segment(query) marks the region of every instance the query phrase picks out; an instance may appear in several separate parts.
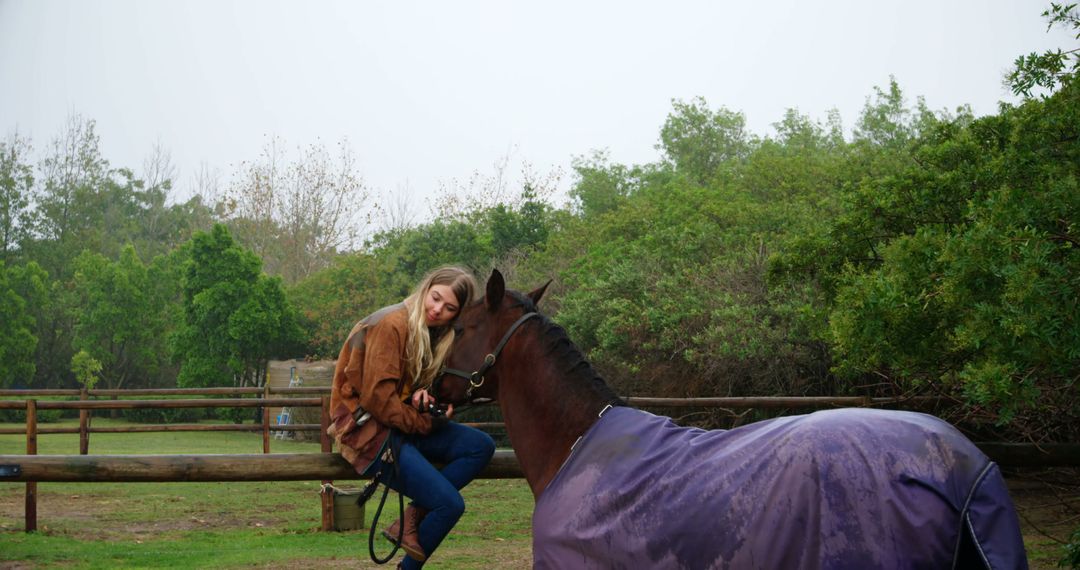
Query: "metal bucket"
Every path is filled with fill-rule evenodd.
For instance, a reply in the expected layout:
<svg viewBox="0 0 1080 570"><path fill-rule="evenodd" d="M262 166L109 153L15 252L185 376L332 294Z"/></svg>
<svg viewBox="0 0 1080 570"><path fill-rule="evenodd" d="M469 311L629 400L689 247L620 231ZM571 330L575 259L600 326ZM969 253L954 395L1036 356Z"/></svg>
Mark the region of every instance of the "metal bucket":
<svg viewBox="0 0 1080 570"><path fill-rule="evenodd" d="M357 503L362 490L352 489L343 489L333 488L333 500L334 504L333 515L333 530L338 531L349 531L362 529L364 524L364 506Z"/></svg>

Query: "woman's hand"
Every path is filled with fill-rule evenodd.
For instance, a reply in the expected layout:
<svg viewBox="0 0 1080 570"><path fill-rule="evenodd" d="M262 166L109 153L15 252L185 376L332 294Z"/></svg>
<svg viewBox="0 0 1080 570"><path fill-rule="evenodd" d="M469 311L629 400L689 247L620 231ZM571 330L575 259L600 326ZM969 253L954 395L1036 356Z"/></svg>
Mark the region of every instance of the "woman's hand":
<svg viewBox="0 0 1080 570"><path fill-rule="evenodd" d="M430 406L436 403L436 399L425 389L416 390L412 395L412 405L422 412L428 411ZM453 406L452 404L447 407L444 418L449 419L453 416Z"/></svg>
<svg viewBox="0 0 1080 570"><path fill-rule="evenodd" d="M434 402L434 398L430 395L426 389L421 389L413 392L412 397L412 405L420 411L427 410L430 403Z"/></svg>

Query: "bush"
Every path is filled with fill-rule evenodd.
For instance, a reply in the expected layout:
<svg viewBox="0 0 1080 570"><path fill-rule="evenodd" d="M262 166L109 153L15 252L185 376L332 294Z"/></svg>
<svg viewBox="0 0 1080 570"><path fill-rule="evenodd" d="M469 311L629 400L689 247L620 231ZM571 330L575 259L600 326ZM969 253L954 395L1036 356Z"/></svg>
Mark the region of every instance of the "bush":
<svg viewBox="0 0 1080 570"><path fill-rule="evenodd" d="M0 410L0 423L26 423L26 414L25 410L18 409L14 410L8 409ZM42 410L37 410L37 419L38 423L55 423L64 417L65 413L71 410L54 410L56 409Z"/></svg>
<svg viewBox="0 0 1080 570"><path fill-rule="evenodd" d="M1076 569L1080 569L1080 526L1071 535L1069 543L1064 546L1065 554L1064 558L1059 562L1059 566L1066 568Z"/></svg>
<svg viewBox="0 0 1080 570"><path fill-rule="evenodd" d="M217 418L228 423L239 424L252 417L253 413L251 408L215 408L214 413Z"/></svg>
<svg viewBox="0 0 1080 570"><path fill-rule="evenodd" d="M61 419L64 413L64 410L51 409L47 410L37 410L37 419L38 423L56 423Z"/></svg>
<svg viewBox="0 0 1080 570"><path fill-rule="evenodd" d="M122 415L125 420L137 423L164 424L165 423L185 423L194 422L204 418L204 412L198 408L180 408L176 409L156 408L150 408L148 409L133 409L123 410Z"/></svg>

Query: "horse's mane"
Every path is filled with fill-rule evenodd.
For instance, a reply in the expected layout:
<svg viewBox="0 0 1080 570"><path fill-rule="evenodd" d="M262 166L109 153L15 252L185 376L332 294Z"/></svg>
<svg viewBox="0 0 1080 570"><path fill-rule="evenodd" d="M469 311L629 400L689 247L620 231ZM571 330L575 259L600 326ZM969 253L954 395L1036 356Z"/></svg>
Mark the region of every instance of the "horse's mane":
<svg viewBox="0 0 1080 570"><path fill-rule="evenodd" d="M541 326L541 339L545 348L545 353L558 363L560 373L568 379L571 386L578 389L585 389L605 402L617 406L626 406L625 402L618 396L597 372L581 351L570 339L564 328L539 311L531 298L517 291L506 291L517 302L510 307L521 306L524 312L537 312Z"/></svg>

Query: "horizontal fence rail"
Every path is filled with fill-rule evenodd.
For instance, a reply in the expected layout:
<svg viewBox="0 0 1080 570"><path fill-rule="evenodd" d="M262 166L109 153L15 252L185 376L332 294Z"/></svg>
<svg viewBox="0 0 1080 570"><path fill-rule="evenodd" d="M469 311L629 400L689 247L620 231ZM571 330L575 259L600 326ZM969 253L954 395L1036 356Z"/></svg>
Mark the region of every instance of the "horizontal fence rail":
<svg viewBox="0 0 1080 570"><path fill-rule="evenodd" d="M0 481L25 482L215 482L361 479L352 466L337 453L295 453L289 454L149 455L0 455ZM481 473L479 477L491 479L522 478L520 467L512 450L497 450L491 462Z"/></svg>
<svg viewBox="0 0 1080 570"><path fill-rule="evenodd" d="M273 407L282 406L320 406L322 401L318 398L285 398L263 399L206 399L140 400L94 400L60 401L38 400L38 409L162 409L185 408L245 408L269 406ZM25 403L17 407L3 404L20 403L10 401L4 402L0 401L0 408L17 409L25 408Z"/></svg>
<svg viewBox="0 0 1080 570"><path fill-rule="evenodd" d="M976 446L999 465L1010 467L1080 467L1080 444L1066 443L1032 444L1018 443L976 442Z"/></svg>
<svg viewBox="0 0 1080 570"><path fill-rule="evenodd" d="M159 432L222 432L226 431L247 432L258 432L264 429L261 424L190 424L179 423L175 424L157 424L135 425L115 427L96 427L88 429L88 433L136 433ZM270 425L268 429L272 431L317 431L322 427L318 424L289 424L287 425ZM47 427L38 429L38 434L77 434L83 432L78 428L73 427L63 428ZM1 428L0 434L23 434L25 430L14 428Z"/></svg>
<svg viewBox="0 0 1080 570"><path fill-rule="evenodd" d="M0 482L210 482L362 479L350 464L337 453L295 453L287 454L132 455L0 455ZM1041 465L1080 467L1080 444L1054 444L1038 447L1028 444L978 443L979 448L998 464L1005 466L1025 465L1029 460L1038 457ZM480 478L495 479L522 478L523 474L514 452L508 449L498 449L490 463L480 474Z"/></svg>
<svg viewBox="0 0 1080 570"><path fill-rule="evenodd" d="M626 396L624 400L630 405L666 407L681 406L772 407L801 407L825 405L851 406L882 405L901 403L930 403L945 402L949 400L927 396L903 397L872 397L856 396L716 397L682 398ZM85 391L88 397L199 395L230 395L309 394L325 395L330 393L330 386L302 386L298 387L196 388L127 389L97 389ZM0 389L0 397L34 398L42 397L81 396L84 391L69 389Z"/></svg>
<svg viewBox="0 0 1080 570"><path fill-rule="evenodd" d="M144 396L181 395L259 395L267 393L276 394L328 394L331 388L327 386L297 387L229 387L207 388L154 388L132 389L98 389L86 390L87 395L91 397ZM77 389L0 389L0 397L41 397L64 396L82 396L83 390Z"/></svg>
<svg viewBox="0 0 1080 570"><path fill-rule="evenodd" d="M273 387L266 386L239 388L182 388L77 390L65 389L26 390L1 389L0 397L65 397L78 396L80 400L36 400L38 410L80 410L80 428L38 428L38 435L80 433L80 453L89 454L89 436L93 433L186 432L264 432L264 453L270 453L270 433L314 432L321 428L318 424L271 424L268 407L319 407L332 389L327 386ZM722 397L686 398L641 397L634 396L623 398L630 406L656 408L700 407L724 409L793 409L856 406L867 407L903 404L913 406L939 404L942 400L930 397L895 398L845 397ZM95 410L207 408L254 408L263 407L264 413L261 424L149 424L136 426L95 428L90 426L90 413ZM120 397L149 396L238 396L259 396L255 398L212 398L152 400L146 399L117 399ZM0 409L26 409L28 399L20 400L0 400ZM462 422L481 429L503 429L502 422ZM19 428L0 428L0 435L23 433ZM288 395L306 395L319 397L283 397ZM112 399L91 401L91 397Z"/></svg>

